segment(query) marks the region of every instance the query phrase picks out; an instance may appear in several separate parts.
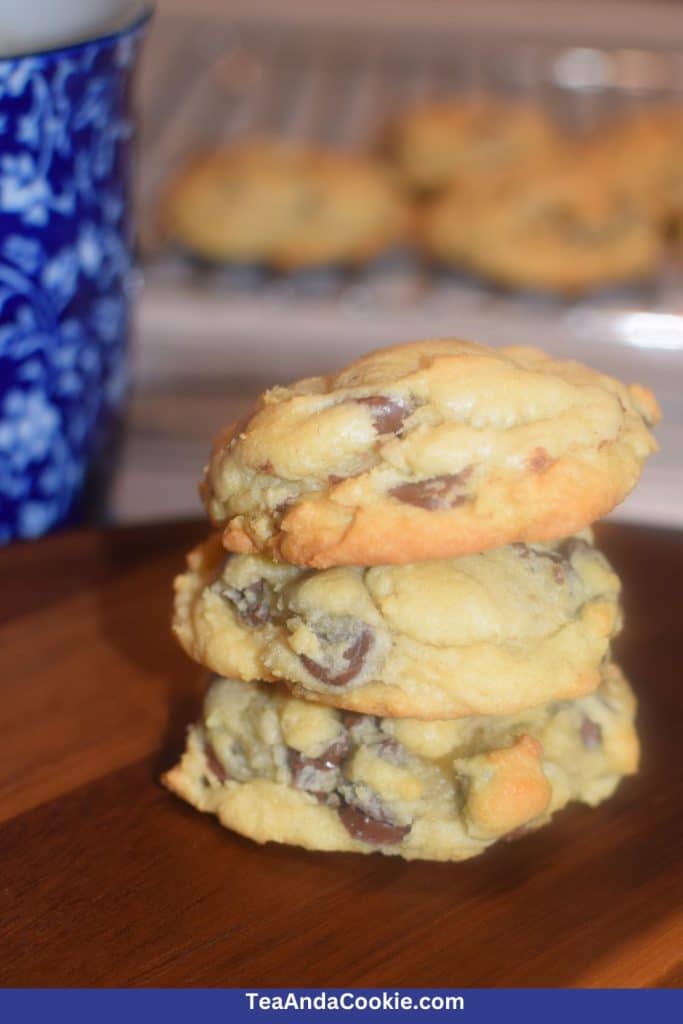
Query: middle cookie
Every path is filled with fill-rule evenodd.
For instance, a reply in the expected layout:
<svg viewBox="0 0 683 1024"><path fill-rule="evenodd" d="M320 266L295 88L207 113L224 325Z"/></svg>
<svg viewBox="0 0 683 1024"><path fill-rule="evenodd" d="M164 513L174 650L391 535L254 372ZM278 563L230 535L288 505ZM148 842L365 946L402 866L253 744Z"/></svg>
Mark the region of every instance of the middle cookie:
<svg viewBox="0 0 683 1024"><path fill-rule="evenodd" d="M257 555L226 555L217 535L190 553L187 572L177 578L174 629L187 654L216 673L243 679L282 680L297 696L358 712L382 716L440 719L471 715L508 715L553 700L580 697L599 686L601 664L620 625L619 581L606 559L593 545L589 530L551 545L515 544L455 559L367 568L341 567L320 571L273 563Z"/></svg>

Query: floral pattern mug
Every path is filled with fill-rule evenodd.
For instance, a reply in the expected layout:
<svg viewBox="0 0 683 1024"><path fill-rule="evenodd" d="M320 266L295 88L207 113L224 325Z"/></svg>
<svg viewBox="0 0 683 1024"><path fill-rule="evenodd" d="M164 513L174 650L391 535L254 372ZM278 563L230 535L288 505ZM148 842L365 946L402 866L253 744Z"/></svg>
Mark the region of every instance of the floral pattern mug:
<svg viewBox="0 0 683 1024"><path fill-rule="evenodd" d="M120 31L86 42L33 55L0 59L0 542L33 537L78 518L87 474L112 444L127 384L127 353L132 276L130 191L132 146L131 89L136 57L149 15L145 13Z"/></svg>

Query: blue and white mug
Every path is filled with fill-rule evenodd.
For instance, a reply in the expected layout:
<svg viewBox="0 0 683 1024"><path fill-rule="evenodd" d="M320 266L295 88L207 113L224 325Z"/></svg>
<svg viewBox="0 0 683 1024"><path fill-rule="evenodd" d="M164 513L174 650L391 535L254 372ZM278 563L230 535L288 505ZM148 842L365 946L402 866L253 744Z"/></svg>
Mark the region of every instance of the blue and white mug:
<svg viewBox="0 0 683 1024"><path fill-rule="evenodd" d="M149 10L140 4L96 0L90 5L32 1L25 5L33 23L49 35L35 42L30 53L19 22L11 25L0 4L0 49L18 54L0 58L0 542L37 536L78 518L87 477L112 443L126 389L132 260L131 175L133 132L131 101L132 77ZM84 7L97 24L81 26L86 41L64 42L59 33L78 39L78 26L69 22L69 12L84 16ZM52 29L35 8L43 6L58 17ZM18 13L20 5L13 0L6 7Z"/></svg>

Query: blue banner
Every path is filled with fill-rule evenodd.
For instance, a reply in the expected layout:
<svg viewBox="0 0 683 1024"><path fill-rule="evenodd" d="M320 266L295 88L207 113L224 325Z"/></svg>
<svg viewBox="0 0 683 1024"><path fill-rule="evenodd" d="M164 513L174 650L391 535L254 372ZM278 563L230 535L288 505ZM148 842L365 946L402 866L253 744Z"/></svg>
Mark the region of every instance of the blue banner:
<svg viewBox="0 0 683 1024"><path fill-rule="evenodd" d="M199 1013L214 1024L232 1024L236 1021L261 1022L295 1019L312 1020L353 1019L432 1021L494 1022L500 1024L519 1020L526 1024L585 1024L590 1021L617 1019L623 1024L631 1020L644 1024L646 1017L662 1021L683 1020L683 1000L680 989L401 989L358 989L344 988L298 989L275 989L254 987L238 989L0 989L0 1017L1 1021L82 1024L149 1024L162 1018L164 1024L190 1024Z"/></svg>

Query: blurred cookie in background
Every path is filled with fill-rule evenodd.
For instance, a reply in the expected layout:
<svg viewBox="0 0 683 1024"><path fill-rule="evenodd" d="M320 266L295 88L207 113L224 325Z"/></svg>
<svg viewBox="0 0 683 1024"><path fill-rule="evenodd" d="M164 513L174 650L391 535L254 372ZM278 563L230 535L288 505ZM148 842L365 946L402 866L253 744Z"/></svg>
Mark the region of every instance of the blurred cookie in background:
<svg viewBox="0 0 683 1024"><path fill-rule="evenodd" d="M645 203L639 203L632 191L621 186L612 174L603 173L600 161L593 159L590 150L577 146L570 158L566 150L562 160L557 159L520 174L468 192L454 187L430 203L420 219L420 233L425 253L438 263L469 270L509 287L576 295L609 285L646 278L653 274L662 255L662 243L656 221Z"/></svg>
<svg viewBox="0 0 683 1024"><path fill-rule="evenodd" d="M410 217L389 172L378 162L369 158L263 140L232 147L222 147L196 156L172 179L160 204L159 217L162 234L202 259L213 262L256 262L284 271L329 264L360 265L404 240Z"/></svg>
<svg viewBox="0 0 683 1024"><path fill-rule="evenodd" d="M683 238L683 107L664 106L641 111L616 121L594 145L595 159L601 162L601 173L629 195L640 209L653 216L667 237Z"/></svg>
<svg viewBox="0 0 683 1024"><path fill-rule="evenodd" d="M386 148L404 183L418 193L427 193L479 181L486 177L516 170L546 156L562 143L560 134L543 111L538 106L517 103L486 95L429 102L401 112L388 130Z"/></svg>

